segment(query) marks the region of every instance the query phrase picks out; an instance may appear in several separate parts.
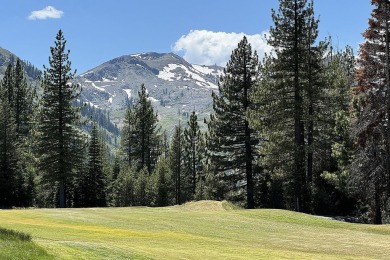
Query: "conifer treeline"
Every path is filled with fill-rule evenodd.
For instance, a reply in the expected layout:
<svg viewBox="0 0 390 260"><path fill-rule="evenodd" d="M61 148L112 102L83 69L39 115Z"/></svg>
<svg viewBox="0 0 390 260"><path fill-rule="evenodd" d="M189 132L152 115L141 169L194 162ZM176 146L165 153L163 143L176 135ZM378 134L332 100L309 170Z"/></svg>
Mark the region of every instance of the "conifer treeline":
<svg viewBox="0 0 390 260"><path fill-rule="evenodd" d="M280 0L279 10L272 10L273 25L267 40L273 51L260 61L245 36L233 52L219 81L219 91L212 94L214 111L206 121L207 131L201 132L195 110L190 116L188 122L179 122L171 138L158 125L158 118L144 85L140 86L138 97L129 107L124 118L120 147L115 155L111 155L102 134L95 124L89 125L90 134L83 133L78 109L72 106L79 94L79 87L69 83L73 77L62 31L57 34L55 47L51 48L50 67L45 69L42 84L45 93L39 98L28 87L19 60L15 67L9 66L1 83L0 140L0 207L18 206L79 207L144 205L157 206L181 204L191 200L212 199L228 199L249 208L272 207L328 215L354 215L364 221L378 224L389 220L390 162L390 132L389 128L390 102L387 85L390 80L390 40L389 36L390 4L385 0L372 0L374 8L356 64L352 48L334 52L330 39L318 39L318 20L315 16L313 0ZM104 116L98 120L108 119Z"/></svg>

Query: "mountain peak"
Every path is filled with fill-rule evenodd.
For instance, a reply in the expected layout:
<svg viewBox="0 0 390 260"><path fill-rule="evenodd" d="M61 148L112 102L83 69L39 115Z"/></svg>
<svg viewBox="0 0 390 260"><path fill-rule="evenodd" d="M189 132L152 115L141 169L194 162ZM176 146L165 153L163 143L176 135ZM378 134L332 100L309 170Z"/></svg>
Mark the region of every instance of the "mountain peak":
<svg viewBox="0 0 390 260"><path fill-rule="evenodd" d="M211 111L211 92L218 89L217 84L218 78L222 74L223 68L216 66L208 66L192 65L179 56L173 53L163 53L150 52L146 53L126 55L111 60L78 76L76 80L83 88L83 98L86 102L107 110L111 111L112 119L120 126L122 121L125 109L137 98L136 94L142 84L145 84L149 94L149 97L158 112L160 123L167 128L169 128L176 124L181 117L185 117L194 109L200 114L199 119L203 119L201 115L207 116Z"/></svg>

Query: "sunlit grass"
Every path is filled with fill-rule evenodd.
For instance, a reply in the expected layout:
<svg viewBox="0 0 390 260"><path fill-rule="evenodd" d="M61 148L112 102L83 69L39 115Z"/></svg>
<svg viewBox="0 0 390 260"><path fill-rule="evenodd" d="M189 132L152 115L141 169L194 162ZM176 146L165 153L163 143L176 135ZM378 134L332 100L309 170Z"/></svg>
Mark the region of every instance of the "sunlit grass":
<svg viewBox="0 0 390 260"><path fill-rule="evenodd" d="M39 245L57 259L287 259L388 259L390 252L390 226L376 226L345 223L304 214L280 210L243 210L224 202L203 201L174 207L158 208L135 207L131 208L51 209L18 210L0 211L0 226L32 234L32 241Z"/></svg>

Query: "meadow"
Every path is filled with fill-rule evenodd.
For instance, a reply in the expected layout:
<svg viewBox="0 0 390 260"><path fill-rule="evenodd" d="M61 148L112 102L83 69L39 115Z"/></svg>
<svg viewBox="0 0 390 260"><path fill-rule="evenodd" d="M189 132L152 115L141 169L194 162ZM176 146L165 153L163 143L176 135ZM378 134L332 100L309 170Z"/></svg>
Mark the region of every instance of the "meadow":
<svg viewBox="0 0 390 260"><path fill-rule="evenodd" d="M377 226L347 223L315 216L283 210L267 209L246 210L238 208L227 202L203 201L187 203L181 206L158 208L139 207L117 208L60 209L34 209L0 210L0 259L390 259L390 226L386 225ZM14 235L9 229L16 231Z"/></svg>

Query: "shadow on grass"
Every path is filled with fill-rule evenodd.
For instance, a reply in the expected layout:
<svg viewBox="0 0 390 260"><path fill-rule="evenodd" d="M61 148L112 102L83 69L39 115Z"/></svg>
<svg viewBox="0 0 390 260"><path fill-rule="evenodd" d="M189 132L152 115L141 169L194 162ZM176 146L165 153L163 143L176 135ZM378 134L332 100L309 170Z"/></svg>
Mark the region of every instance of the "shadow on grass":
<svg viewBox="0 0 390 260"><path fill-rule="evenodd" d="M2 228L0 228L0 240L1 238L6 239L17 239L23 241L31 241L31 236L32 235L21 232L8 229Z"/></svg>
<svg viewBox="0 0 390 260"><path fill-rule="evenodd" d="M54 259L54 256L47 254L46 250L36 244L32 240L32 236L26 233L4 228L0 228L0 259L19 260L19 259L30 260L43 260Z"/></svg>

